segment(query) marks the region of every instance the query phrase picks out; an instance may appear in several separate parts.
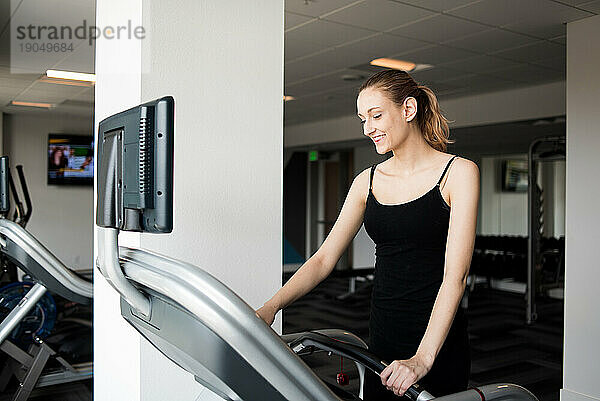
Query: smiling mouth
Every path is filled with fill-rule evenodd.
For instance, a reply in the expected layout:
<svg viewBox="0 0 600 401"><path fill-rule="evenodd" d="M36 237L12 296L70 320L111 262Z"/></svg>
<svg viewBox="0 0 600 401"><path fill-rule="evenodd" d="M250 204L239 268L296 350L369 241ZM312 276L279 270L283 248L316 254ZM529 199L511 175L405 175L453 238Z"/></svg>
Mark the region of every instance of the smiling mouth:
<svg viewBox="0 0 600 401"><path fill-rule="evenodd" d="M375 144L376 143L377 143L381 141L385 135L386 134L378 134L380 135L376 135L371 137Z"/></svg>

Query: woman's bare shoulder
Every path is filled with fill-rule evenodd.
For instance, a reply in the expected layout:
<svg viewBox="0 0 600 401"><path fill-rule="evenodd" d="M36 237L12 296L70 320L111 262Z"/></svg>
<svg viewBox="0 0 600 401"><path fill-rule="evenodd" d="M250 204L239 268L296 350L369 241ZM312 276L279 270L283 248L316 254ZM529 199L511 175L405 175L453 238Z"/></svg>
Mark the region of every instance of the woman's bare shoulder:
<svg viewBox="0 0 600 401"><path fill-rule="evenodd" d="M466 158L456 155L450 155L456 157L453 163L454 165L454 169L461 171L462 174L471 174L478 173L479 169L476 163Z"/></svg>
<svg viewBox="0 0 600 401"><path fill-rule="evenodd" d="M458 189L471 186L475 181L479 183L479 169L476 163L468 159L458 156L457 156L453 163L448 175L448 183L451 188L456 188Z"/></svg>
<svg viewBox="0 0 600 401"><path fill-rule="evenodd" d="M371 171L372 167L369 167L363 170L355 177L353 185L355 184L359 187L368 189L370 178Z"/></svg>
<svg viewBox="0 0 600 401"><path fill-rule="evenodd" d="M369 190L370 177L371 167L368 167L360 172L354 179L351 187L349 193L360 198L362 200L366 200Z"/></svg>

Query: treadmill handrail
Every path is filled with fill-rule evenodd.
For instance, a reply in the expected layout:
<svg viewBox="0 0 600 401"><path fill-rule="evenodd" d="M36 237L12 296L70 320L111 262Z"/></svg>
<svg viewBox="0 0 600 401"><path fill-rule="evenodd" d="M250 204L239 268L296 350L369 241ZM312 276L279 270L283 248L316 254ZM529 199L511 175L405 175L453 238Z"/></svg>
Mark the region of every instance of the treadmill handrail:
<svg viewBox="0 0 600 401"><path fill-rule="evenodd" d="M287 345L277 334L256 315L251 307L225 285L200 267L143 250L120 247L120 263L128 280L166 296L185 310L226 342L258 372L269 380L280 393L290 400L318 399L324 401L339 401L339 399Z"/></svg>
<svg viewBox="0 0 600 401"><path fill-rule="evenodd" d="M52 276L69 290L83 297L89 298L93 298L93 286L92 282L87 281L78 276L65 265L40 242L32 235L17 223L6 219L0 218L0 235L4 236L12 241L41 266ZM53 289L49 288L50 292Z"/></svg>
<svg viewBox="0 0 600 401"><path fill-rule="evenodd" d="M288 344L295 352L298 347L314 347L347 358L360 364L378 375L388 366L388 364L362 346L347 342L341 339L333 338L317 331L313 331L304 333ZM432 395L422 389L419 384L415 383L408 388L404 395L406 397L412 401L419 401L423 399L432 399Z"/></svg>
<svg viewBox="0 0 600 401"><path fill-rule="evenodd" d="M289 344L290 348L294 349L299 346L308 347L312 346L355 361L359 362L366 367L378 375L384 370L387 365L379 358L364 348L338 340L317 332L306 332L301 336Z"/></svg>

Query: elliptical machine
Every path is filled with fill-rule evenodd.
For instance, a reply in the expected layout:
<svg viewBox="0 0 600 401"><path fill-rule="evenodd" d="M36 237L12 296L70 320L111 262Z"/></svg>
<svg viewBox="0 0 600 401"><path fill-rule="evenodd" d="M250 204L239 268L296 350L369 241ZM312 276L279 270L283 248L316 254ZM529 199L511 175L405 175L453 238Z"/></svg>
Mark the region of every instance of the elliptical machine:
<svg viewBox="0 0 600 401"><path fill-rule="evenodd" d="M85 361L73 360L73 346L67 342L68 334L62 329L57 332L55 325L59 316L65 314L65 304L71 308L74 303L89 305L92 299L92 283L78 276L67 268L24 228L31 216L32 206L21 165L17 167L27 210L21 204L14 183L11 178L8 157L0 157L0 251L4 276L16 280L0 289L0 375L0 393L14 392L11 401L24 401L29 398L34 388L92 378L91 346ZM86 327L89 334L86 342L91 342L91 322L71 317L67 324ZM15 209L11 220L6 218L10 213L10 191L15 201ZM16 282L18 269L23 271L30 281ZM58 306L54 299L62 300Z"/></svg>
<svg viewBox="0 0 600 401"><path fill-rule="evenodd" d="M8 181L7 196L8 205L6 211L0 212L1 218L9 218L10 214L10 195L12 195L14 202L14 210L11 219L22 227L25 228L32 214L32 205L24 174L22 165L17 165L16 168L19 178L21 189L25 202L25 207L20 200L10 169L7 166L7 177ZM4 285L14 283L18 280L17 267L7 259L4 255L0 253L0 288L4 287Z"/></svg>

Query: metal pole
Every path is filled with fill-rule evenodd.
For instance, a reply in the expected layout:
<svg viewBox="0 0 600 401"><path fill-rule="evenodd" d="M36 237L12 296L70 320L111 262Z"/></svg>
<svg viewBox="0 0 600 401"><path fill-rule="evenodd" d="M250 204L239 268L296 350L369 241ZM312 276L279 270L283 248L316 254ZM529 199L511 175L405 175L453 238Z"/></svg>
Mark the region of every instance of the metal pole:
<svg viewBox="0 0 600 401"><path fill-rule="evenodd" d="M46 289L42 284L36 283L25 295L18 304L0 324L0 343L1 345L4 341L27 314L36 304L45 293Z"/></svg>
<svg viewBox="0 0 600 401"><path fill-rule="evenodd" d="M119 263L118 244L118 229L106 228L103 230L104 236L104 240L103 247L100 251L102 256L99 260L99 264L102 265L101 271L105 277L129 305L147 318L150 318L151 308L150 300L126 279Z"/></svg>
<svg viewBox="0 0 600 401"><path fill-rule="evenodd" d="M533 238L534 232L534 214L533 207L534 185L537 185L536 178L533 171L535 163L533 160L533 153L538 144L541 140L533 140L529 147L528 156L528 235L527 277L526 298L526 323L530 324L536 319L535 300L535 279L534 275L535 263L535 253L533 248L534 244Z"/></svg>

